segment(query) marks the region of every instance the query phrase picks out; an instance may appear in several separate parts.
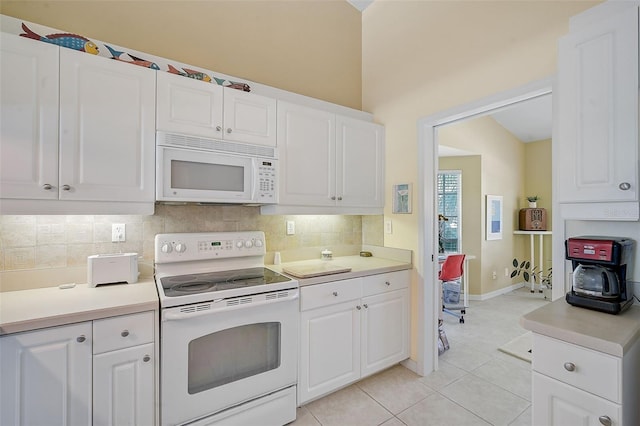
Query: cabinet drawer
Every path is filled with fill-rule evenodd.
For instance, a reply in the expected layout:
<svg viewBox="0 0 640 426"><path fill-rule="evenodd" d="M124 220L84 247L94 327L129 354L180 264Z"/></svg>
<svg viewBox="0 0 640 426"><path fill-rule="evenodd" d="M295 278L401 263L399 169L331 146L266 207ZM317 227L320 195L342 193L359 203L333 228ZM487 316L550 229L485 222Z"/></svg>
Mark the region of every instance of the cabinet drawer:
<svg viewBox="0 0 640 426"><path fill-rule="evenodd" d="M343 280L303 287L301 289L301 311L303 311L344 302L351 300L360 299L362 292L362 278L355 278L353 279Z"/></svg>
<svg viewBox="0 0 640 426"><path fill-rule="evenodd" d="M143 313L120 316L93 321L93 353L95 354L153 342L154 340L154 317L153 312L143 312Z"/></svg>
<svg viewBox="0 0 640 426"><path fill-rule="evenodd" d="M533 370L563 382L617 403L621 403L621 379L622 366L621 359L613 356L537 334L533 334L533 355L532 366Z"/></svg>
<svg viewBox="0 0 640 426"><path fill-rule="evenodd" d="M410 270L405 270L388 273L369 276L363 278L363 295L366 296L383 293L409 287L410 275Z"/></svg>

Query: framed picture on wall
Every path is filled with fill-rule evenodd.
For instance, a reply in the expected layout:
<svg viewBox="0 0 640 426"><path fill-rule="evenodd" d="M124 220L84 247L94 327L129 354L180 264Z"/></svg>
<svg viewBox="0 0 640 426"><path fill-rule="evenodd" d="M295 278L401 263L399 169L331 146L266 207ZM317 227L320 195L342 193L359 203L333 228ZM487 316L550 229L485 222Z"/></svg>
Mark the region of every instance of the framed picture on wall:
<svg viewBox="0 0 640 426"><path fill-rule="evenodd" d="M502 240L503 222L503 197L494 195L486 195L486 240Z"/></svg>
<svg viewBox="0 0 640 426"><path fill-rule="evenodd" d="M407 183L401 184L393 185L393 202L392 213L403 213L407 214L412 212L411 198L412 192L412 184Z"/></svg>

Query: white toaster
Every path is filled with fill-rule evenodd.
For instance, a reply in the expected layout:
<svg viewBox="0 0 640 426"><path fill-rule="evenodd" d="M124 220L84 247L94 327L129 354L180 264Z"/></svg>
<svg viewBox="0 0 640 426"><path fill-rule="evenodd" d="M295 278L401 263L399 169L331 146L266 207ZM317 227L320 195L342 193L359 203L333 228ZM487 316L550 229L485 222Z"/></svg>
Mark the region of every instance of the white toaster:
<svg viewBox="0 0 640 426"><path fill-rule="evenodd" d="M118 254L105 254L88 256L87 261L87 281L89 287L95 287L101 284L128 283L136 283L138 279L138 253L120 253Z"/></svg>

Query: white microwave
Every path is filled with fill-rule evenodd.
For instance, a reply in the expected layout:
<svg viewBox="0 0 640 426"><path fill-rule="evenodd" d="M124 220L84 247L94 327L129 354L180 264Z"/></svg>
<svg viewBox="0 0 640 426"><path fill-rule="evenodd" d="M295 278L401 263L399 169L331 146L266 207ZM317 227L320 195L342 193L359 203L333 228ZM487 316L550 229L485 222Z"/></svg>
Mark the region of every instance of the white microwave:
<svg viewBox="0 0 640 426"><path fill-rule="evenodd" d="M161 132L157 132L156 143L156 200L163 202L187 202L225 204L231 203L244 204L275 204L278 200L278 173L277 152L275 147L250 145Z"/></svg>

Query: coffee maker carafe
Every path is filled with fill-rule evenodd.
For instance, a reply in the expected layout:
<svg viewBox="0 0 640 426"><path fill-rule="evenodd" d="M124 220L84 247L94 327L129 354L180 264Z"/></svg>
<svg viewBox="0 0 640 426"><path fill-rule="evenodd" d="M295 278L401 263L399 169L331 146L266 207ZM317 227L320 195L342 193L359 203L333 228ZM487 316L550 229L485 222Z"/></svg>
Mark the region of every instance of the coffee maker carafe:
<svg viewBox="0 0 640 426"><path fill-rule="evenodd" d="M566 259L572 261L572 289L566 296L566 300L569 304L612 314L618 314L633 304L633 291L627 291L627 275L631 277L634 241L626 238L584 236L570 238L565 241Z"/></svg>

